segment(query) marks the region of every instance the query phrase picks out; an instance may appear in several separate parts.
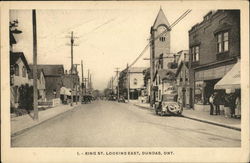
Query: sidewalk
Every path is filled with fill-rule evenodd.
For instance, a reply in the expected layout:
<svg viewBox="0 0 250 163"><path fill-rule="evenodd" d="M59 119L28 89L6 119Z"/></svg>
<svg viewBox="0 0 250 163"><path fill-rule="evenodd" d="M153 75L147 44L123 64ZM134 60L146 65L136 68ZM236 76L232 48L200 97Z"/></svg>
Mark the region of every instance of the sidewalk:
<svg viewBox="0 0 250 163"><path fill-rule="evenodd" d="M228 118L227 118L223 115L210 115L209 112L193 110L194 109L184 109L182 115L183 117L195 120L202 122L211 124L224 127L233 129L241 131L241 121L240 119ZM136 100L129 101L129 102L134 105L143 108L153 110L148 103L140 103Z"/></svg>
<svg viewBox="0 0 250 163"><path fill-rule="evenodd" d="M47 109L48 110L39 111L39 120L36 120L38 121L32 119L31 115L26 114L26 115L15 117L11 118L11 136L17 135L18 134L28 129L41 123L58 115L65 112L70 110L74 108L75 107L80 105L80 103L76 104L78 105L74 104L73 106L67 105L59 105L53 108Z"/></svg>

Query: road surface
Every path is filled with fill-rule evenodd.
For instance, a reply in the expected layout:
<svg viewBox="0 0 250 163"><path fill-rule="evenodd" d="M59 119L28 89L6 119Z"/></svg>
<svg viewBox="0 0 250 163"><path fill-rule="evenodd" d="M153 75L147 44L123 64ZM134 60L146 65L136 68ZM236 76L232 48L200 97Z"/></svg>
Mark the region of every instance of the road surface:
<svg viewBox="0 0 250 163"><path fill-rule="evenodd" d="M235 130L212 125L180 117L170 116L156 116L153 111L140 108L131 104L120 103L113 101L95 101L90 104L84 104L60 115L41 124L21 134L11 138L11 143L12 147L240 147L241 143L240 132Z"/></svg>

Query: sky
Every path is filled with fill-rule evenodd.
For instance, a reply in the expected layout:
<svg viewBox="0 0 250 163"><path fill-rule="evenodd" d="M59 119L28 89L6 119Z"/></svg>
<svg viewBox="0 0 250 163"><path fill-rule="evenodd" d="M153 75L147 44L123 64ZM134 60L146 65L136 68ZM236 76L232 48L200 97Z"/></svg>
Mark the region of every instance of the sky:
<svg viewBox="0 0 250 163"><path fill-rule="evenodd" d="M88 6L83 9L41 9L36 11L37 19L37 32L38 54L38 64L64 64L64 69L69 70L71 61L69 56L71 56L69 42L70 44L70 34L73 30L75 38L74 57L74 64L80 64L83 59L84 74L86 78L88 68L92 75L92 80L94 89L102 90L106 88L111 77L115 75L115 68L118 67L122 70L126 68L126 65L132 63L141 52L147 44L150 33L150 28L153 24L159 10L161 6L170 24L171 24L182 14L188 9L192 9L192 11L174 27L171 32L171 52L175 53L181 50L188 50L188 31L192 26L201 21L203 17L210 9L197 9L178 7L174 7L167 4L156 3L153 5L135 5L122 5L118 4L111 6L101 7L97 4ZM32 32L32 10L10 10L10 21L17 19L19 20L18 28L23 33L15 36L17 43L14 47L14 51L23 51L29 63L32 64L33 47ZM142 58L149 58L149 51L148 49L133 67L149 67L149 61ZM77 66L81 77L81 67Z"/></svg>

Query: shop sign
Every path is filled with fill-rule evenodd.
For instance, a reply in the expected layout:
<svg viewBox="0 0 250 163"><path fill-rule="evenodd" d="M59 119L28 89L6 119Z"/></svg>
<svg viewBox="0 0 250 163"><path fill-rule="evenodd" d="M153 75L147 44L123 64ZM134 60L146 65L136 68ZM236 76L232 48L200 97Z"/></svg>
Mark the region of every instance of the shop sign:
<svg viewBox="0 0 250 163"><path fill-rule="evenodd" d="M231 69L233 65L228 65L224 66L221 66L219 67L206 70L195 72L195 80L209 80L221 78Z"/></svg>

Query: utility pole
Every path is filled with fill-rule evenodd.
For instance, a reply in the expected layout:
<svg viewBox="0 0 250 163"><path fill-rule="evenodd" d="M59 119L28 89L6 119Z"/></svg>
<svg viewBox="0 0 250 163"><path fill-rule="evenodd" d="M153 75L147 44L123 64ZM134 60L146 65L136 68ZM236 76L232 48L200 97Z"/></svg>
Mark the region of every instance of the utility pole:
<svg viewBox="0 0 250 163"><path fill-rule="evenodd" d="M84 76L83 72L84 74L83 69L83 61L81 59L81 70L82 78L81 82L82 80L81 85L82 93L82 97L83 99L83 95L84 83Z"/></svg>
<svg viewBox="0 0 250 163"><path fill-rule="evenodd" d="M111 82L111 88L113 94L113 77L112 75Z"/></svg>
<svg viewBox="0 0 250 163"><path fill-rule="evenodd" d="M71 77L72 81L72 85L73 85L71 92L71 106L73 106L73 92L75 85L75 83L73 75L74 64L73 63L73 47L76 46L78 46L74 44L74 38L75 38L72 30L70 38L71 53L71 67L70 74L72 78ZM68 43L67 45L69 45Z"/></svg>
<svg viewBox="0 0 250 163"><path fill-rule="evenodd" d="M88 81L87 79L87 86L88 92L89 94L89 90L90 86L89 88L90 78L90 70L88 68L88 79L87 77Z"/></svg>
<svg viewBox="0 0 250 163"><path fill-rule="evenodd" d="M32 12L32 16L33 32L33 99L34 115L34 120L38 120L38 103L37 98L38 100L37 83L37 38L36 21L36 10L33 9Z"/></svg>
<svg viewBox="0 0 250 163"><path fill-rule="evenodd" d="M117 81L117 101L119 98L119 68L116 68L116 69L115 73L116 71Z"/></svg>
<svg viewBox="0 0 250 163"><path fill-rule="evenodd" d="M87 84L88 78L84 78L84 84L85 96L87 92Z"/></svg>
<svg viewBox="0 0 250 163"><path fill-rule="evenodd" d="M90 74L89 81L90 85L89 83L90 92L92 93L92 77L91 79L92 74Z"/></svg>
<svg viewBox="0 0 250 163"><path fill-rule="evenodd" d="M129 71L129 67L127 63L127 99L129 103L130 95L130 87L129 89L130 85L130 81L129 77L130 79Z"/></svg>

